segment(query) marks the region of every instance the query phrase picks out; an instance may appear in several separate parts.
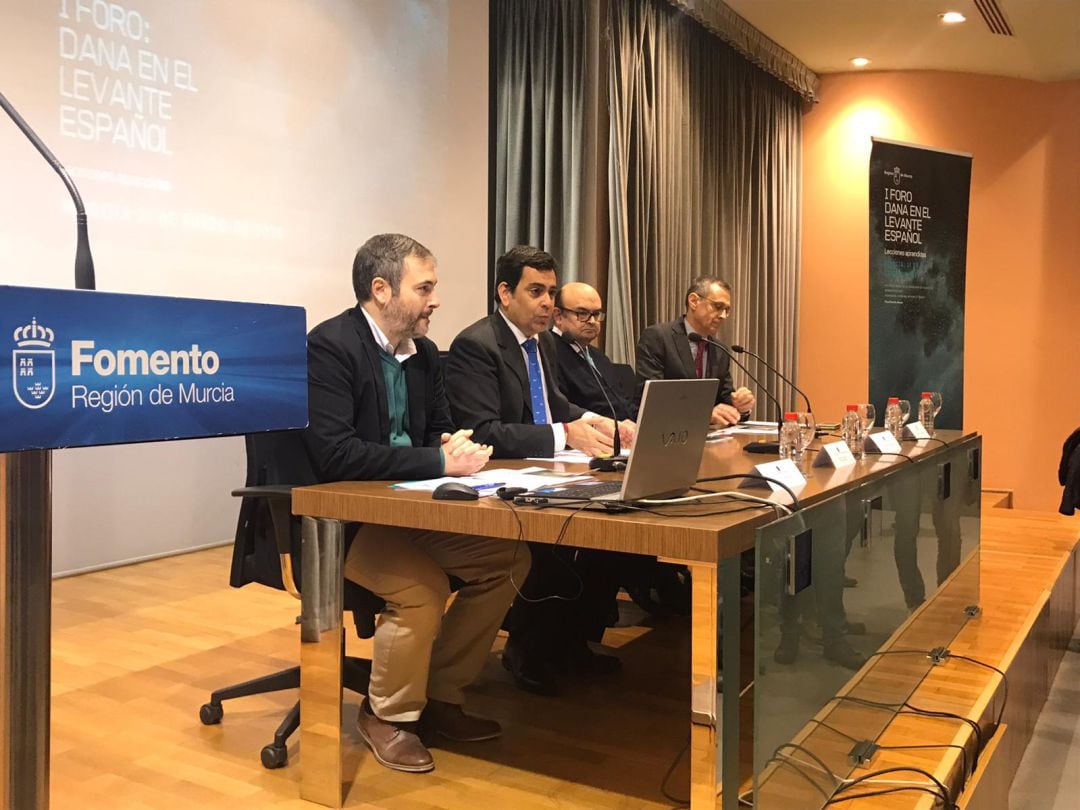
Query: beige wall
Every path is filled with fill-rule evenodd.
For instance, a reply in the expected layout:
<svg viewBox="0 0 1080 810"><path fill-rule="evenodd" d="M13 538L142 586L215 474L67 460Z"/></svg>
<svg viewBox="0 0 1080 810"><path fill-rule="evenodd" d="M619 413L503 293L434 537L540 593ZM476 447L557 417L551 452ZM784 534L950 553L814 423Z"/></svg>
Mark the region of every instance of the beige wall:
<svg viewBox="0 0 1080 810"><path fill-rule="evenodd" d="M1062 442L1080 419L1080 81L1045 84L986 76L923 72L834 75L823 78L820 101L804 119L804 203L799 375L823 419L838 419L846 402L866 399L868 375L868 163L871 135L973 154L967 277L964 426L984 434L984 486L1014 489L1018 508L1056 509L1061 490L1055 478Z"/></svg>
<svg viewBox="0 0 1080 810"><path fill-rule="evenodd" d="M167 126L170 154L74 136L60 124L64 104L129 119L124 109L74 92L76 68L100 84L125 80L125 70L63 56L71 29L83 42L137 60L136 44L97 28L90 4L5 0L0 18L0 74L4 92L77 179L87 210L99 290L301 305L311 327L354 304L350 270L355 248L374 232L406 232L428 245L439 259L441 308L433 320L432 337L445 348L460 330L487 312L488 0L404 3L399 0L230 0L140 0L135 11L152 27L147 46L160 57L190 61L196 91L174 88ZM228 493L244 481L243 441L221 439L63 450L54 455L54 571L69 572L227 541L235 530L237 503ZM74 250L74 212L59 180L6 117L0 117L0 284L64 287L71 285Z"/></svg>

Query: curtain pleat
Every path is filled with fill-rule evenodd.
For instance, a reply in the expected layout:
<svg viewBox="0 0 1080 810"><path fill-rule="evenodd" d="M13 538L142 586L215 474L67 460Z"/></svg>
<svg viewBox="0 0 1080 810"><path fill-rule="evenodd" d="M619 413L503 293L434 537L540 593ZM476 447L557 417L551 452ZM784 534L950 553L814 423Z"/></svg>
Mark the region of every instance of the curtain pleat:
<svg viewBox="0 0 1080 810"><path fill-rule="evenodd" d="M583 183L585 108L585 69L587 61L587 8L581 0L493 0L495 13L493 43L495 62L496 124L493 252L497 256L516 244L529 244L549 251L561 263L560 281L582 278Z"/></svg>
<svg viewBox="0 0 1080 810"><path fill-rule="evenodd" d="M632 362L637 337L646 326L684 312L684 293L693 276L717 274L733 285L734 311L721 334L725 342L745 345L791 376L795 371L798 303L801 112L798 94L751 63L696 22L660 0L620 0L609 5L609 255L607 352L617 361ZM767 371L747 357L749 369L786 403L794 402L782 386L772 385ZM758 415L773 414L759 395ZM736 384L754 385L735 369Z"/></svg>

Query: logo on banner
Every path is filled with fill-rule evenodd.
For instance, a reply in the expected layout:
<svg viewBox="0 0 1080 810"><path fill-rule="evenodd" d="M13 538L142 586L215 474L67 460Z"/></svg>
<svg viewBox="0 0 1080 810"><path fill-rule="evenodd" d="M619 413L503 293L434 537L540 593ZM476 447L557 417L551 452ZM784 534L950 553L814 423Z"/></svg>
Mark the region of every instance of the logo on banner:
<svg viewBox="0 0 1080 810"><path fill-rule="evenodd" d="M55 351L51 348L55 337L53 330L38 324L34 317L30 324L14 329L13 338L18 348L12 351L13 390L20 404L29 409L43 408L52 399L55 388Z"/></svg>
<svg viewBox="0 0 1080 810"><path fill-rule="evenodd" d="M886 176L890 176L892 178L895 185L900 185L902 179L912 179L912 175L907 173L902 172L899 166L895 166L892 170L885 170Z"/></svg>

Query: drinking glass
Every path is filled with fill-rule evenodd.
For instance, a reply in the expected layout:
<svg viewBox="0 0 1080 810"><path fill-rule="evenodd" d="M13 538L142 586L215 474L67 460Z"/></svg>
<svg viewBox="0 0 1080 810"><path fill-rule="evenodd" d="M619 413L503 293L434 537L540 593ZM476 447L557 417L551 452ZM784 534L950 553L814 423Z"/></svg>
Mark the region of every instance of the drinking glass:
<svg viewBox="0 0 1080 810"><path fill-rule="evenodd" d="M941 392L932 392L930 396L933 406L933 416L936 418L942 407L943 401Z"/></svg>
<svg viewBox="0 0 1080 810"><path fill-rule="evenodd" d="M911 412L911 402L905 399L900 399L898 405L900 410L901 418L900 422L901 426L905 425L909 420Z"/></svg>
<svg viewBox="0 0 1080 810"><path fill-rule="evenodd" d="M870 403L867 403L858 405L858 411L859 415L862 420L864 433L869 433L870 429L874 426L876 419L876 410L874 405Z"/></svg>
<svg viewBox="0 0 1080 810"><path fill-rule="evenodd" d="M807 448L815 438L816 424L813 414L809 412L799 412L797 416L797 423L799 427L799 431L800 439L798 451L800 459Z"/></svg>

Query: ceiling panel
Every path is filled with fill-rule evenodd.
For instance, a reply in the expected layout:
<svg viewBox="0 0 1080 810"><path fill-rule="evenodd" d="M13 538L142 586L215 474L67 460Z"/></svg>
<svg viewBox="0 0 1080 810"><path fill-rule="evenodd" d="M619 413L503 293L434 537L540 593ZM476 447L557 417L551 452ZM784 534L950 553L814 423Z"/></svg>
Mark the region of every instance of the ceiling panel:
<svg viewBox="0 0 1080 810"><path fill-rule="evenodd" d="M872 60L866 70L937 70L978 73L1050 81L1080 78L1080 0L990 0L990 5L998 7L1014 33L1013 37L992 33L973 0L724 0L736 12L819 74L854 71L849 59L860 55ZM968 19L960 25L946 25L938 15L947 10L961 11Z"/></svg>

